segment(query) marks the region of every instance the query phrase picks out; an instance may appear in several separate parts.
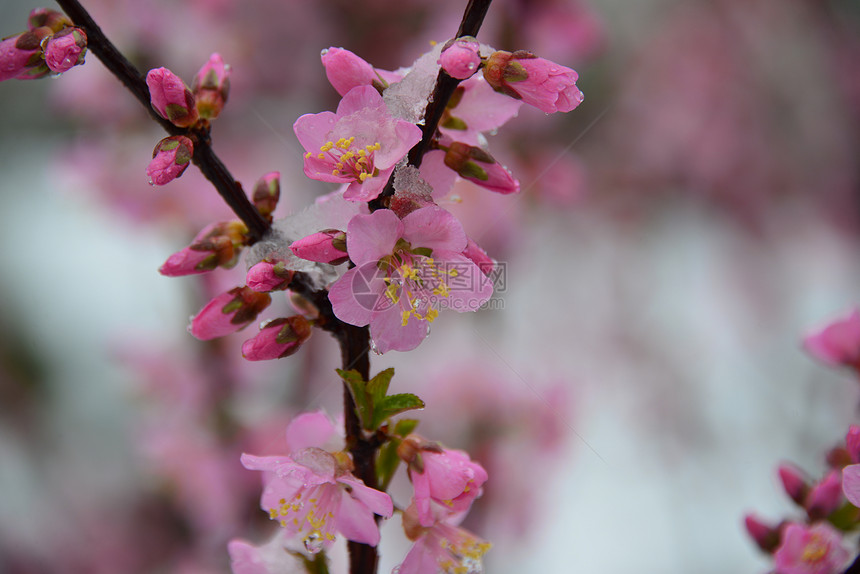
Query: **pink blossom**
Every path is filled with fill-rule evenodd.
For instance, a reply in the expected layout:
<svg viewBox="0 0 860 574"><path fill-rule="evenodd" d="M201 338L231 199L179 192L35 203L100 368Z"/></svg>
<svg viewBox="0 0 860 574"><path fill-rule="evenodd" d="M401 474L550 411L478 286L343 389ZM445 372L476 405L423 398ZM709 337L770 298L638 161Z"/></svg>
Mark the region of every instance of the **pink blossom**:
<svg viewBox="0 0 860 574"><path fill-rule="evenodd" d="M331 229L315 233L293 242L290 246L290 250L298 257L306 260L336 265L347 261L346 234L338 230Z"/></svg>
<svg viewBox="0 0 860 574"><path fill-rule="evenodd" d="M414 502L419 522L423 526L431 526L435 520L431 511L431 501L441 504L453 512L466 512L474 500L482 494L482 486L489 476L481 465L472 461L465 451L445 449L434 443L429 443L414 435L409 435L398 448L398 455L407 462L409 475L414 491Z"/></svg>
<svg viewBox="0 0 860 574"><path fill-rule="evenodd" d="M423 526L418 520L418 514L414 503L403 512L403 526L407 537L415 542L401 564L394 569L394 574L437 574L441 572L448 574L462 573L467 574L477 574L483 571L482 558L492 545L479 538L470 532L457 526L464 515L453 515L441 509L435 508L433 514L433 523L429 526Z"/></svg>
<svg viewBox="0 0 860 574"><path fill-rule="evenodd" d="M582 92L575 86L579 76L574 70L545 59L537 57L526 51L509 52L497 51L488 58L483 69L486 80L496 90L523 101L547 113L568 112L577 107L584 99Z"/></svg>
<svg viewBox="0 0 860 574"><path fill-rule="evenodd" d="M11 79L35 79L43 77L51 71L45 64L42 58L41 42L52 34L52 29L45 27L41 27L0 41L0 81Z"/></svg>
<svg viewBox="0 0 860 574"><path fill-rule="evenodd" d="M370 325L371 337L380 353L390 350L406 351L417 347L428 334L429 326L442 308L448 307L460 312L477 310L492 295L493 287L477 266L462 254L468 242L461 225L454 216L438 206L429 206L414 211L400 220L391 210L378 210L370 214L354 216L347 226L347 247L350 258L356 265L331 286L329 295L335 315L344 322L359 326Z"/></svg>
<svg viewBox="0 0 860 574"><path fill-rule="evenodd" d="M778 474L786 492L791 499L798 504L803 505L810 488L806 482L801 471L788 464L781 464L778 469Z"/></svg>
<svg viewBox="0 0 860 574"><path fill-rule="evenodd" d="M809 354L828 365L837 366L842 365L860 369L860 309L854 308L846 315L835 320L806 336L803 341L803 346Z"/></svg>
<svg viewBox="0 0 860 574"><path fill-rule="evenodd" d="M266 260L259 262L250 268L246 276L246 282L247 286L255 291L262 292L268 292L286 289L293 277L294 271L287 269L285 265L282 261L273 262Z"/></svg>
<svg viewBox="0 0 860 574"><path fill-rule="evenodd" d="M243 357L251 361L270 360L283 358L294 354L311 335L311 325L303 316L297 315L291 317L273 320L264 325L255 337L244 342L242 349Z"/></svg>
<svg viewBox="0 0 860 574"><path fill-rule="evenodd" d="M809 527L795 523L789 524L783 532L781 544L774 554L776 574L834 574L840 571L849 558L849 553L842 545L842 537L833 527L826 523L822 522Z"/></svg>
<svg viewBox="0 0 860 574"><path fill-rule="evenodd" d="M780 538L778 529L770 526L765 523L752 514L747 514L744 519L745 527L748 533L762 550L766 552L771 553L779 546Z"/></svg>
<svg viewBox="0 0 860 574"><path fill-rule="evenodd" d="M272 298L267 294L255 292L247 287L236 287L216 297L204 306L196 316L192 318L189 331L192 335L201 340L207 340L227 335L245 327L256 318L258 314L270 304Z"/></svg>
<svg viewBox="0 0 860 574"><path fill-rule="evenodd" d="M181 176L190 164L193 153L193 142L185 136L170 136L161 140L156 146L153 152L153 158L148 165L146 171L152 185L164 185Z"/></svg>
<svg viewBox="0 0 860 574"><path fill-rule="evenodd" d="M846 435L846 448L849 454L851 461L855 463L860 463L860 426L851 424Z"/></svg>
<svg viewBox="0 0 860 574"><path fill-rule="evenodd" d="M831 470L822 480L811 488L806 498L805 507L811 517L824 518L828 516L840 506L842 502L842 491L841 472L838 470Z"/></svg>
<svg viewBox="0 0 860 574"><path fill-rule="evenodd" d="M487 252L469 237L467 240L467 246L463 253L463 255L475 263L487 277L488 277L495 267L495 261L486 253Z"/></svg>
<svg viewBox="0 0 860 574"><path fill-rule="evenodd" d="M856 507L860 508L860 464L846 465L842 470L842 491L848 501Z"/></svg>
<svg viewBox="0 0 860 574"><path fill-rule="evenodd" d="M189 127L195 124L199 117L193 93L187 88L182 80L165 67L150 70L147 75L146 80L150 93L152 107L163 117L179 127Z"/></svg>
<svg viewBox="0 0 860 574"><path fill-rule="evenodd" d="M394 117L390 114L380 94L371 86L360 86L349 91L340 102L336 113L330 112L303 115L294 123L294 131L306 151L304 158L304 172L308 177L322 181L349 184L343 198L354 201L370 201L378 196L397 163L421 137L421 131L417 126Z"/></svg>
<svg viewBox="0 0 860 574"><path fill-rule="evenodd" d="M83 64L87 45L87 37L84 31L78 28L67 28L52 37L46 44L44 54L46 64L54 73L62 73L77 65Z"/></svg>
<svg viewBox="0 0 860 574"><path fill-rule="evenodd" d="M207 119L214 119L219 115L227 100L230 88L230 82L229 78L231 71L230 66L225 64L219 53L213 53L207 63L203 65L195 76L192 85L192 91L195 97L196 105L200 117Z"/></svg>
<svg viewBox="0 0 860 574"><path fill-rule="evenodd" d="M203 273L213 270L219 266L229 268L236 264L242 247L247 239L247 229L241 221L230 221L228 222L217 222L206 226L194 239L189 246L171 255L159 269L160 274L171 277Z"/></svg>
<svg viewBox="0 0 860 574"><path fill-rule="evenodd" d="M390 84L398 81L402 78L396 73L374 68L367 62L347 49L332 47L322 51L321 58L328 79L331 84L340 95L344 96L352 89L359 86L372 86L380 92Z"/></svg>
<svg viewBox="0 0 860 574"><path fill-rule="evenodd" d="M507 168L496 161L491 155L481 148L460 142L451 142L444 138L440 145L445 147L444 164L455 172L461 177L491 191L502 194L509 194L518 192L520 188L519 182L515 179ZM435 150L429 153L441 153Z"/></svg>
<svg viewBox="0 0 860 574"><path fill-rule="evenodd" d="M308 551L314 553L331 544L337 531L349 540L376 546L379 540L379 533L373 514L390 517L393 512L393 503L387 494L368 487L350 472L351 462L341 454L334 455L315 446L292 451L290 455L261 457L245 454L241 457L242 464L249 469L269 472L261 500L261 507L291 535L301 535L302 541Z"/></svg>
<svg viewBox="0 0 860 574"><path fill-rule="evenodd" d="M460 80L464 80L470 77L477 71L481 61L479 44L473 37L462 37L453 41L447 48L443 49L438 62L445 71L452 77Z"/></svg>
<svg viewBox="0 0 860 574"><path fill-rule="evenodd" d="M306 572L301 558L292 554L286 538L282 530L278 530L270 540L260 546L256 546L241 539L234 539L229 542L227 547L231 562L232 574L297 574Z"/></svg>

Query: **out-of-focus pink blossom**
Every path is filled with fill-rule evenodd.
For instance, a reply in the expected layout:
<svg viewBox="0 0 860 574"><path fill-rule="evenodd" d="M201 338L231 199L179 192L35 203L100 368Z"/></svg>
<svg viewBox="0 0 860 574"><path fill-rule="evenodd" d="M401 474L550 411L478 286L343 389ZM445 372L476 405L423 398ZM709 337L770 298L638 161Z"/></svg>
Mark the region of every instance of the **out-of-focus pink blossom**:
<svg viewBox="0 0 860 574"><path fill-rule="evenodd" d="M42 49L41 44L44 39L51 37L52 29L44 26L0 41L0 81L11 79L36 79L46 76L50 71L42 57Z"/></svg>
<svg viewBox="0 0 860 574"><path fill-rule="evenodd" d="M497 162L490 154L478 147L459 142L449 142L446 147L444 158L444 164L455 172L461 177L491 191L502 194L509 194L518 192L520 188L519 183L506 167Z"/></svg>
<svg viewBox="0 0 860 574"><path fill-rule="evenodd" d="M812 487L809 492L806 499L805 507L810 516L816 518L826 518L842 504L842 491L841 472L838 470L832 470L819 482Z"/></svg>
<svg viewBox="0 0 860 574"><path fill-rule="evenodd" d="M316 180L349 184L343 197L353 201L370 201L378 196L394 169L395 165L421 137L421 130L414 124L394 117L390 114L380 94L371 86L360 86L349 91L340 102L336 113L326 111L316 114L305 114L294 123L294 131L306 151L304 158L304 171L307 176Z"/></svg>
<svg viewBox="0 0 860 574"><path fill-rule="evenodd" d="M298 257L306 260L336 265L348 261L346 242L346 234L341 231L331 229L312 234L296 241L290 245L290 250Z"/></svg>
<svg viewBox="0 0 860 574"><path fill-rule="evenodd" d="M827 523L822 522L809 526L793 523L788 525L783 532L781 544L774 554L776 574L837 574L846 563L850 556L847 550L843 547L841 535L831 526Z"/></svg>
<svg viewBox="0 0 860 574"><path fill-rule="evenodd" d="M788 496L797 504L803 505L810 489L801 471L794 467L788 464L781 464L778 468L778 475Z"/></svg>
<svg viewBox="0 0 860 574"><path fill-rule="evenodd" d="M181 176L190 164L193 153L193 142L185 136L170 136L161 140L154 149L153 158L148 165L146 171L152 185L164 185Z"/></svg>
<svg viewBox="0 0 860 574"><path fill-rule="evenodd" d="M182 276L207 272L219 267L229 268L235 265L242 248L247 240L247 227L240 221L228 221L209 224L196 236L189 246L171 255L159 269L160 274L171 277Z"/></svg>
<svg viewBox="0 0 860 574"><path fill-rule="evenodd" d="M752 514L747 514L744 519L745 528L749 534L760 548L765 552L772 553L779 545L780 537L778 528L771 527Z"/></svg>
<svg viewBox="0 0 860 574"><path fill-rule="evenodd" d="M227 335L243 328L256 318L258 314L270 304L271 298L268 294L256 292L245 286L234 288L216 297L204 306L196 316L192 318L189 331L192 335L201 340L207 340Z"/></svg>
<svg viewBox="0 0 860 574"><path fill-rule="evenodd" d="M328 79L331 84L340 95L344 96L352 89L359 86L372 86L380 92L390 84L401 80L401 75L391 72L373 68L368 62L346 49L336 47L332 47L322 51L321 58Z"/></svg>
<svg viewBox="0 0 860 574"><path fill-rule="evenodd" d="M87 36L81 28L66 28L49 39L46 43L44 50L44 56L46 64L53 72L58 73L66 72L73 67L84 63L87 43Z"/></svg>
<svg viewBox="0 0 860 574"><path fill-rule="evenodd" d="M443 50L438 61L442 68L452 77L460 80L464 80L470 77L477 71L481 61L480 52L480 47L477 41L471 37L462 37L457 39L449 46Z"/></svg>
<svg viewBox="0 0 860 574"><path fill-rule="evenodd" d="M270 540L260 546L256 546L244 540L238 539L231 540L227 546L233 574L298 574L307 572L300 558L292 554L296 550L289 547L287 538L282 530L278 530Z"/></svg>
<svg viewBox="0 0 860 574"><path fill-rule="evenodd" d="M846 448L853 463L860 463L860 426L851 424L846 435Z"/></svg>
<svg viewBox="0 0 860 574"><path fill-rule="evenodd" d="M422 525L418 518L418 514L414 502L403 512L403 527L408 538L415 542L401 564L394 569L397 574L420 574L457 573L461 572L470 574L484 572L481 564L483 556L490 548L491 544L479 538L470 532L458 526L464 515L451 514L438 507L434 508L432 525L428 526Z"/></svg>
<svg viewBox="0 0 860 574"><path fill-rule="evenodd" d="M842 487L843 493L849 502L856 507L860 508L860 464L846 465L842 470Z"/></svg>
<svg viewBox="0 0 860 574"><path fill-rule="evenodd" d="M472 145L480 145L484 133L491 132L499 128L516 115L522 105L522 101L497 92L492 88L482 75L475 75L458 86L448 103L439 124L440 132L451 139Z"/></svg>
<svg viewBox="0 0 860 574"><path fill-rule="evenodd" d="M207 63L203 65L195 76L192 85L192 91L195 97L196 105L200 117L206 119L214 119L219 115L227 100L230 88L230 82L229 78L231 71L230 66L225 64L219 53L213 53Z"/></svg>
<svg viewBox="0 0 860 574"><path fill-rule="evenodd" d="M152 107L163 117L178 127L190 127L198 121L199 116L193 94L179 77L165 67L150 70L147 74L146 80L150 93Z"/></svg>
<svg viewBox="0 0 860 574"><path fill-rule="evenodd" d="M263 326L255 337L244 342L242 349L243 357L251 361L270 360L283 358L294 354L311 335L311 325L303 316L298 315L286 318L276 319Z"/></svg>
<svg viewBox="0 0 860 574"><path fill-rule="evenodd" d="M574 70L539 57L525 51L509 52L499 51L492 54L487 60L483 69L486 80L496 90L523 101L547 113L568 112L577 107L585 98L576 85L579 76Z"/></svg>
<svg viewBox="0 0 860 574"><path fill-rule="evenodd" d="M263 260L251 267L246 276L246 285L253 290L260 292L266 292L282 290L287 288L293 277L294 271L287 269L282 261L272 262L268 260Z"/></svg>
<svg viewBox="0 0 860 574"><path fill-rule="evenodd" d="M49 28L52 32L56 33L68 27L73 26L72 21L63 13L55 10L44 8L38 8L31 11L28 17L28 29L32 31L38 28L43 27Z"/></svg>
<svg viewBox="0 0 860 574"><path fill-rule="evenodd" d="M829 365L838 366L842 365L860 369L860 309L854 308L846 315L835 320L823 327L814 331L805 337L803 341L803 347L811 355L817 359Z"/></svg>
<svg viewBox="0 0 860 574"><path fill-rule="evenodd" d="M370 325L371 337L380 353L390 350L406 351L417 347L428 334L428 327L442 308L451 308L459 312L475 311L492 296L493 285L473 262L462 255L467 243L465 232L454 216L438 206L429 206L412 212L401 220L390 210L378 210L370 214L354 216L347 226L347 247L350 258L356 265L331 286L329 295L335 315L344 322L359 326Z"/></svg>
<svg viewBox="0 0 860 574"><path fill-rule="evenodd" d="M337 532L349 540L376 546L379 540L379 533L373 514L390 517L394 510L391 498L386 494L368 487L350 473L351 461L316 447L309 447L292 452L288 455L259 457L243 453L241 463L248 469L268 472L260 506L291 535L300 534L306 549L313 554L331 545Z"/></svg>
<svg viewBox="0 0 860 574"><path fill-rule="evenodd" d="M414 502L419 522L423 526L431 526L434 522L434 517L431 511L431 501L444 505L449 511L457 513L467 511L474 500L482 494L482 486L489 476L481 465L472 461L465 451L445 449L434 443L430 443L414 435L410 435L398 446L398 455L407 463L409 475L414 491Z"/></svg>

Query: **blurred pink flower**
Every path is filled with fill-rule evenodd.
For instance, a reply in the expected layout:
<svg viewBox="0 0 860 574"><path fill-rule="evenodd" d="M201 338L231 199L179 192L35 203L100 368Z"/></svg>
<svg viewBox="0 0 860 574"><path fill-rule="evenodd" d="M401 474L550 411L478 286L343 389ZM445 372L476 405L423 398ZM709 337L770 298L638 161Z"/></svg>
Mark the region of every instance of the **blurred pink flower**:
<svg viewBox="0 0 860 574"><path fill-rule="evenodd" d="M304 157L304 172L310 178L322 181L349 184L343 198L355 201L369 201L377 197L386 183L396 164L421 137L421 130L415 125L391 116L380 94L371 86L360 86L349 91L340 102L336 113L327 111L316 114L305 114L294 123L294 130L306 153Z"/></svg>
<svg viewBox="0 0 860 574"><path fill-rule="evenodd" d="M831 525L822 522L809 527L795 523L789 524L783 532L781 544L774 554L776 574L834 574L840 571L849 558L849 553L842 545L842 537Z"/></svg>
<svg viewBox="0 0 860 574"><path fill-rule="evenodd" d="M838 508L843 502L841 474L840 470L831 470L822 480L814 485L810 490L805 502L805 507L810 516L821 518L825 518Z"/></svg>
<svg viewBox="0 0 860 574"><path fill-rule="evenodd" d="M433 518L429 526L423 526L418 519L418 514L414 502L403 512L403 526L407 537L415 542L401 564L394 569L395 574L437 574L441 572L452 574L461 572L469 574L483 572L482 558L492 545L457 525L465 514L451 514L438 507L434 507Z"/></svg>
<svg viewBox="0 0 860 574"><path fill-rule="evenodd" d="M846 315L835 320L807 335L803 341L803 347L811 355L817 359L829 365L837 366L842 365L860 369L860 309L854 308Z"/></svg>

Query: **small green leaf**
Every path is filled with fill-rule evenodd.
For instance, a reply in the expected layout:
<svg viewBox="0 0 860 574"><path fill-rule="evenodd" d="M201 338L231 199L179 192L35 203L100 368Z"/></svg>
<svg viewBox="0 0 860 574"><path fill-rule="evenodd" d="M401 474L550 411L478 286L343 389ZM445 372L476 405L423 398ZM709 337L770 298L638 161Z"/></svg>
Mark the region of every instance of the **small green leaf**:
<svg viewBox="0 0 860 574"><path fill-rule="evenodd" d="M367 384L366 388L368 393L372 397L374 405L378 404L381 399L385 398L390 382L394 374L394 368L388 368L374 376Z"/></svg>
<svg viewBox="0 0 860 574"><path fill-rule="evenodd" d="M402 419L397 421L395 425L393 430L393 434L401 437L405 437L412 433L419 423L418 419Z"/></svg>
<svg viewBox="0 0 860 574"><path fill-rule="evenodd" d="M374 423L373 428L377 428L381 424L390 417L405 411L424 408L425 404L420 398L413 394L409 393L404 393L387 396L376 403L373 418Z"/></svg>
<svg viewBox="0 0 860 574"><path fill-rule="evenodd" d="M366 383L358 372L354 370L344 371L338 368L336 371L348 387L356 404L357 413L364 429L372 430L377 427L372 426L373 418L373 405L369 395L366 390Z"/></svg>

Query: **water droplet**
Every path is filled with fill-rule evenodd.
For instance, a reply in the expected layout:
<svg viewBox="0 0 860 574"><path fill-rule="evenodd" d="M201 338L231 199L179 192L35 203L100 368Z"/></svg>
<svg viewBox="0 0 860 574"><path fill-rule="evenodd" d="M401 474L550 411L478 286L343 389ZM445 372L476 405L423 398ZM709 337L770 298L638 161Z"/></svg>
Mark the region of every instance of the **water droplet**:
<svg viewBox="0 0 860 574"><path fill-rule="evenodd" d="M327 48L322 50L321 51L320 55L323 56L325 56L329 51L329 49Z"/></svg>
<svg viewBox="0 0 860 574"><path fill-rule="evenodd" d="M461 562L461 566L465 569L466 574L483 574L483 569L482 564L480 560L468 557L464 557Z"/></svg>
<svg viewBox="0 0 860 574"><path fill-rule="evenodd" d="M476 64L473 62L469 62L467 65L467 69L471 71L475 69L476 68Z"/></svg>
<svg viewBox="0 0 860 574"><path fill-rule="evenodd" d="M377 345L375 341L371 339L370 343L370 347L371 351L378 355L382 354L379 350Z"/></svg>
<svg viewBox="0 0 860 574"><path fill-rule="evenodd" d="M431 326L428 320L426 323L425 321L426 331L426 336L429 336L431 330Z"/></svg>
<svg viewBox="0 0 860 574"><path fill-rule="evenodd" d="M315 554L321 551L323 547L323 541L321 536L317 533L312 533L305 537L303 542L306 549L310 554Z"/></svg>
<svg viewBox="0 0 860 574"><path fill-rule="evenodd" d="M148 179L148 182L150 186L154 186L155 185L153 180L150 176Z"/></svg>

